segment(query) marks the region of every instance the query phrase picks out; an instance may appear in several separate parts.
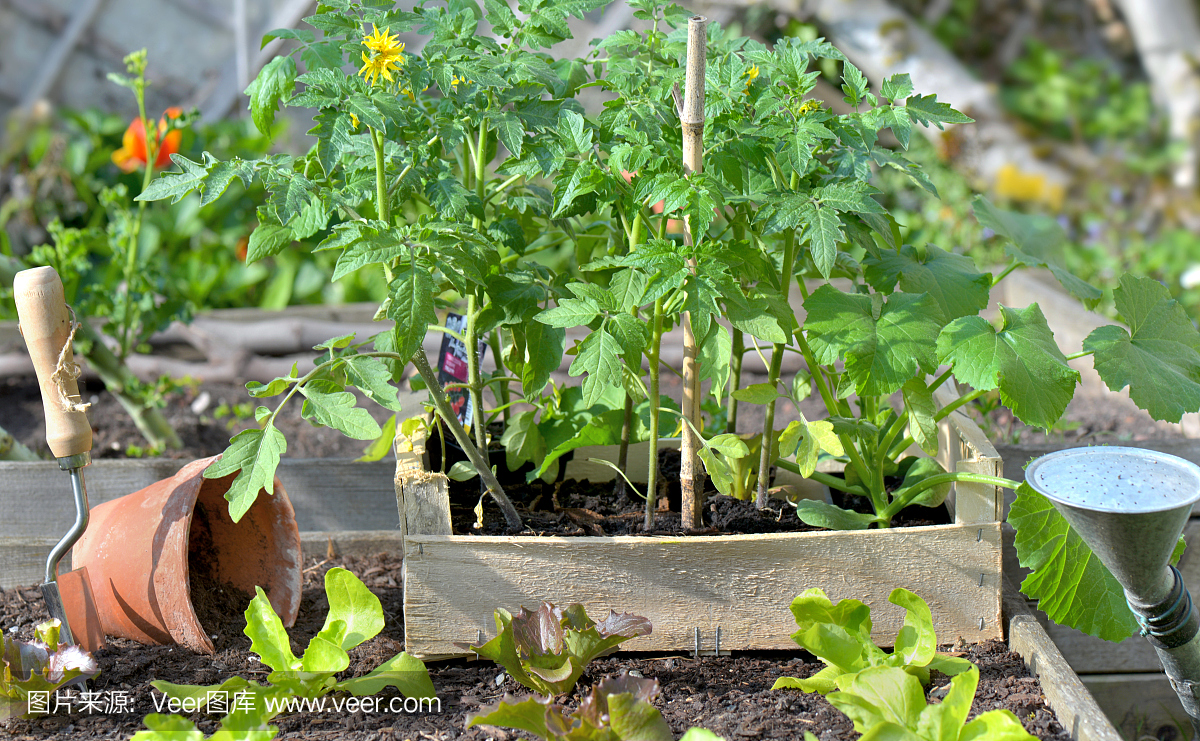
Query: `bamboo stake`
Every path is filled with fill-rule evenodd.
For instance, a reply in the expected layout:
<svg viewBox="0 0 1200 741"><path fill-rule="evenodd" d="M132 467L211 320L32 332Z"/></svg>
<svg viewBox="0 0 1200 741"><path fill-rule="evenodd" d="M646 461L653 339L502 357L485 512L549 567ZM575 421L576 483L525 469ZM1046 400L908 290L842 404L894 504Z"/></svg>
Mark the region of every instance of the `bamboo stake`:
<svg viewBox="0 0 1200 741"><path fill-rule="evenodd" d="M682 528L696 529L702 526L702 478L698 475L696 430L700 427L699 406L699 370L697 366L697 344L690 315L687 311L684 318L684 347L682 415L693 424L684 424L681 451ZM685 176L702 171L705 89L706 47L707 17L697 15L689 19L687 61L684 100L680 113L683 139L683 161ZM694 246L690 216L684 215L685 245ZM694 274L697 266L693 259L691 269Z"/></svg>

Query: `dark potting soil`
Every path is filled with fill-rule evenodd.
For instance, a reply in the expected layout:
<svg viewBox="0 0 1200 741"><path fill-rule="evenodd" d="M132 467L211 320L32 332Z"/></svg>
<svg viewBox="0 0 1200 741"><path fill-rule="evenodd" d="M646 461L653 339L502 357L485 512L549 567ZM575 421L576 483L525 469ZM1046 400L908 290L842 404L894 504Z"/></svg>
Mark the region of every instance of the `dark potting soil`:
<svg viewBox="0 0 1200 741"><path fill-rule="evenodd" d="M849 720L820 697L793 690L772 691L770 687L779 676L809 677L822 667L803 651L694 658L686 655L614 656L591 663L568 704L575 704L586 689L604 677L631 671L659 680L662 691L655 703L677 735L693 726L703 726L732 741L747 739L798 739L811 730L823 741L851 741L857 737ZM243 607L211 614L204 627L214 636L215 655L197 655L182 647L146 646L122 639L110 639L109 646L95 653L102 672L91 684L96 707L87 707L78 694L59 696L63 706L55 713L30 720L12 720L3 730L16 741L55 739L126 739L142 728L141 721L163 697L149 683L156 679L189 684L218 684L234 674L263 683L267 670L250 651L250 641L244 634ZM280 739L427 740L528 738L526 734L494 728L465 728L467 716L508 694L523 695L525 690L490 662L456 660L428 664L438 700L431 711L409 713L388 711L403 708L403 700L390 688L380 693L379 711L335 712L330 702L326 711L286 714L275 719ZM380 598L387 622L381 634L351 651L351 665L342 677L363 675L403 649L400 560L386 553L369 558L344 557L310 562L304 573L304 589L297 623L289 631L293 651L299 654L323 625L328 606L323 589L323 574L335 565L351 569ZM1069 739L1045 703L1039 684L1002 642L992 641L980 644L943 647L980 665L980 681L971 715L999 707L1012 710L1032 734L1048 741ZM40 593L35 587L0 590L0 623L21 640L31 639L34 625L47 617ZM189 715L206 734L215 731L220 716ZM929 690L932 703L949 678L935 674Z"/></svg>
<svg viewBox="0 0 1200 741"><path fill-rule="evenodd" d="M593 482L570 479L550 484L539 479L527 484L506 484L505 490L521 515L526 526L521 535L602 536L644 534L644 500L634 495L617 493L614 482ZM703 512L704 526L693 531L681 528L679 468L680 451L665 449L659 453L661 484L651 535L700 535L805 532L824 529L807 525L797 518L795 508L782 499L770 499L766 508L758 510L753 502L720 494L710 487L706 489L706 504ZM478 519L476 508L481 498L478 479L464 482L450 481L451 514L454 531L459 534L496 535L510 534L499 508L490 497L483 497L482 527L476 527ZM893 526L902 527L948 524L950 519L944 507L931 508L918 506L902 511L893 521ZM864 513L873 511L866 497L846 496L834 491L834 504Z"/></svg>

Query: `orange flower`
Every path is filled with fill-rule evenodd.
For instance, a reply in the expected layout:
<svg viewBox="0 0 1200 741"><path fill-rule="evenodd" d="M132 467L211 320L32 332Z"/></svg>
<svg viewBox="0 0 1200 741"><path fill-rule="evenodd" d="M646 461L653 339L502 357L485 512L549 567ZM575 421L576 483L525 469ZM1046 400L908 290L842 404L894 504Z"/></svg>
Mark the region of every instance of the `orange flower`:
<svg viewBox="0 0 1200 741"><path fill-rule="evenodd" d="M148 159L145 132L141 118L135 118L123 134L123 146L112 153L112 161L125 172L131 172L145 165ZM176 119L183 113L180 107L169 107L159 122L156 140L157 155L155 159L155 168L161 168L171 164L170 155L177 152L183 131L176 129L167 132L167 118Z"/></svg>

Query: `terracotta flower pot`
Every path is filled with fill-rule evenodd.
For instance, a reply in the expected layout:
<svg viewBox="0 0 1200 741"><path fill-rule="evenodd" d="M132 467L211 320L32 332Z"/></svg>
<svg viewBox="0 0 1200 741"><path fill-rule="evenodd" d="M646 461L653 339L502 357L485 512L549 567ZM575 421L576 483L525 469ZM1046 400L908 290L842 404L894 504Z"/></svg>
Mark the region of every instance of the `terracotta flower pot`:
<svg viewBox="0 0 1200 741"><path fill-rule="evenodd" d="M224 496L235 476L209 480L201 474L218 456L187 463L175 476L93 508L88 529L73 548L72 567L87 567L97 611L105 634L152 644L178 643L198 653L212 654L214 648L196 614L191 597L191 576L208 583L228 584L253 595L255 586L261 586L286 627L296 619L302 588L302 559L299 533L292 507L278 479L274 483L274 496L262 494L238 523L232 522Z"/></svg>

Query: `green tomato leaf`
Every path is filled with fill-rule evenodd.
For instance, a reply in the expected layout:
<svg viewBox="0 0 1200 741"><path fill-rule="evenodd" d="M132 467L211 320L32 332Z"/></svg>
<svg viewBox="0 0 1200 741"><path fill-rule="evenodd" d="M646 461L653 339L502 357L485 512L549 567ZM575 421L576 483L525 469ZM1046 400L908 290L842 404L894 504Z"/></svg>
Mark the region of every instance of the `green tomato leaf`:
<svg viewBox="0 0 1200 741"><path fill-rule="evenodd" d="M540 323L529 323L523 327L525 346L525 361L520 373L523 394L527 398L536 398L549 382L551 374L560 366L565 355L565 330L544 325Z"/></svg>
<svg viewBox="0 0 1200 741"><path fill-rule="evenodd" d="M1003 324L999 332L980 316L960 317L946 326L938 339L938 355L942 362L952 363L956 377L979 390L1000 389L1002 401L1025 423L1049 429L1061 417L1072 397L1080 374L1070 367L1058 346L1039 307L1033 304L1023 310L1000 306Z"/></svg>
<svg viewBox="0 0 1200 741"><path fill-rule="evenodd" d="M262 588L255 586L256 596L245 611L246 626L244 632L252 640L251 651L258 655L264 664L276 671L283 672L295 671L301 668L300 662L291 651L289 638L279 618Z"/></svg>
<svg viewBox="0 0 1200 741"><path fill-rule="evenodd" d="M370 399L387 409L397 412L402 411L398 396L398 389L391 384L392 379L391 370L378 358L360 355L345 356L348 383L360 389Z"/></svg>
<svg viewBox="0 0 1200 741"><path fill-rule="evenodd" d="M286 450L286 440L281 432L272 425L260 430L245 430L234 436L229 447L222 454L221 458L204 470L204 477L209 479L218 478L237 473L225 496L229 503L230 516L236 524L254 502L260 490L265 490L267 494L273 494L274 476L281 456Z"/></svg>
<svg viewBox="0 0 1200 741"><path fill-rule="evenodd" d="M394 351L404 357L410 357L420 350L429 325L437 322L433 299L437 292L432 276L428 271L420 269L406 269L399 274L389 286L389 294L392 299L386 313L387 317L395 321L394 338Z"/></svg>
<svg viewBox="0 0 1200 741"><path fill-rule="evenodd" d="M590 298L563 298L558 301L557 306L543 311L534 317L536 321L551 327L565 328L586 325L596 319L601 313L601 307Z"/></svg>
<svg viewBox="0 0 1200 741"><path fill-rule="evenodd" d="M948 103L938 102L936 94L918 95L908 97L905 102L905 109L914 122L928 127L932 124L942 129L942 123L951 123L956 124L973 123L973 119L954 109Z"/></svg>
<svg viewBox="0 0 1200 741"><path fill-rule="evenodd" d="M294 241L294 235L290 227L265 221L257 226L251 234L247 246L246 264L251 264L267 257L277 254Z"/></svg>
<svg viewBox="0 0 1200 741"><path fill-rule="evenodd" d="M373 462L381 460L392 451L396 435L396 415L392 414L382 427L381 434L364 449L363 455L356 459L355 462Z"/></svg>
<svg viewBox="0 0 1200 741"><path fill-rule="evenodd" d="M801 238L808 240L811 254L815 264L822 277L828 279L835 264L838 250L837 245L847 239L841 228L841 218L833 207L812 208L810 219L805 227Z"/></svg>
<svg viewBox="0 0 1200 741"><path fill-rule="evenodd" d="M719 493L729 496L733 496L734 475L728 464L712 450L706 447L701 447L696 453L703 463L706 473Z"/></svg>
<svg viewBox="0 0 1200 741"><path fill-rule="evenodd" d="M325 589L329 605L329 609L323 630L336 620L345 623L345 630L340 646L347 651L372 638L380 632L384 625L384 616L380 601L357 577L345 569L340 567L331 569L325 574Z"/></svg>
<svg viewBox="0 0 1200 741"><path fill-rule="evenodd" d="M271 135L276 113L279 109L280 103L291 97L298 72L295 60L286 54L275 57L265 65L244 92L250 99L249 108L255 125L261 133L267 136Z"/></svg>
<svg viewBox="0 0 1200 741"><path fill-rule="evenodd" d="M621 370L620 355L623 349L614 335L602 327L588 335L580 345L578 354L571 364L568 371L571 376L585 375L583 382L584 404L590 406L599 400L606 387L621 386Z"/></svg>
<svg viewBox="0 0 1200 741"><path fill-rule="evenodd" d="M1094 353L1094 367L1111 390L1119 391L1128 386L1132 400L1156 419L1178 422L1183 414L1200 410L1200 336L1182 307L1161 284L1152 279L1124 275L1113 294L1120 317L1130 326L1131 331L1112 325L1097 328L1084 340L1083 349Z"/></svg>
<svg viewBox="0 0 1200 741"><path fill-rule="evenodd" d="M1022 483L1006 520L1017 530L1014 543L1020 564L1033 572L1019 585L1023 593L1038 601L1038 607L1054 622L1114 642L1123 640L1138 630L1137 622L1127 605L1122 587L1049 501L1026 483Z"/></svg>
<svg viewBox="0 0 1200 741"><path fill-rule="evenodd" d="M303 417L319 424L336 429L352 439L363 440L373 440L379 437L382 431L378 424L365 409L357 407L354 395L335 382L323 379L315 379L300 387L300 391L306 398L302 412Z"/></svg>
<svg viewBox="0 0 1200 741"><path fill-rule="evenodd" d="M796 461L802 475L807 477L815 471L821 450L836 456L844 456L844 449L832 423L824 420L811 422L801 413L800 419L795 423L800 436L795 452ZM792 453L786 451L784 436L780 436L780 456L787 457ZM790 423L785 433L792 428Z"/></svg>

